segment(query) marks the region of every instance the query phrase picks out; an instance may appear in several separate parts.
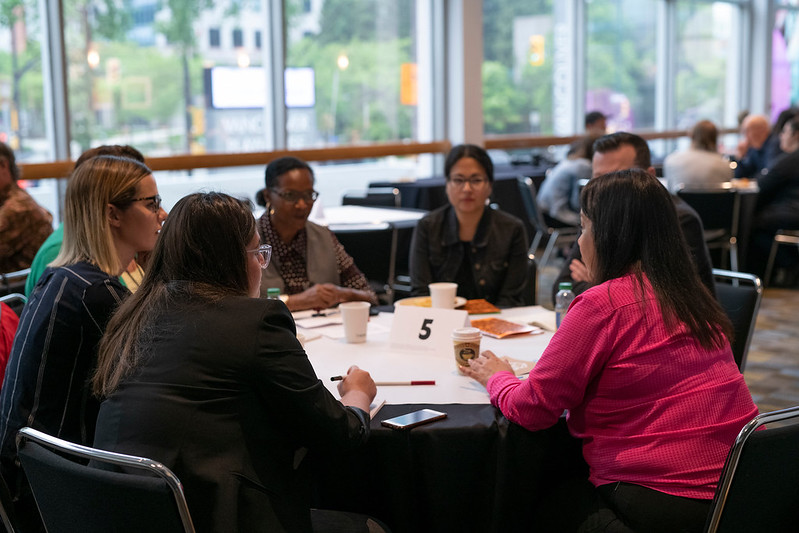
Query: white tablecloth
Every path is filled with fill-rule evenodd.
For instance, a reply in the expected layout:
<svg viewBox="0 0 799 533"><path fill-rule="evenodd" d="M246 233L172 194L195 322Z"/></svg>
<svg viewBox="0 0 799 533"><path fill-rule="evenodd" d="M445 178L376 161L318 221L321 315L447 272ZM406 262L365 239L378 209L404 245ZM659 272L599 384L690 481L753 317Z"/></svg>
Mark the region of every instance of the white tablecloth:
<svg viewBox="0 0 799 533"><path fill-rule="evenodd" d="M318 376L337 398L336 382L330 382L330 376L344 375L351 364L370 372L375 381L436 380L435 386L391 386L379 387L376 402L385 401L389 404L420 403L448 403L481 404L489 403L488 396L483 386L457 372L452 350L441 354L421 353L392 349L388 342L393 315L387 312L370 318L366 343L348 345L343 338L340 314L335 313L327 317L307 320L308 312L295 314L299 333L306 337L305 349ZM542 323L550 330L538 335L525 334L498 339L482 336L481 350L491 350L498 355L528 361L537 361L553 335L554 325L554 313L538 306L502 310L501 318L524 324L532 322ZM304 329L302 325L329 323L333 325ZM476 318L497 315L472 315Z"/></svg>

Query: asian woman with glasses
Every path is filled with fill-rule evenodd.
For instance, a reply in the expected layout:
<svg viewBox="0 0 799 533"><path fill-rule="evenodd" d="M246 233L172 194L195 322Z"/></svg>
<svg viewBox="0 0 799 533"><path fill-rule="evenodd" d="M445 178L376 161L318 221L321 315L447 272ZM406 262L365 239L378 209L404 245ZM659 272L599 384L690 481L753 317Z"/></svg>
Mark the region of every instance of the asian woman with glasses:
<svg viewBox="0 0 799 533"><path fill-rule="evenodd" d="M435 210L420 220L415 230L411 246L410 262L412 293L416 295L428 295L428 284L434 282L457 282L459 295L468 299L483 298L499 306L514 306L523 304L523 294L532 280L527 280L527 248L529 242L522 222L511 215L487 206L493 183L493 163L484 149L474 145L458 145L451 150L445 161L446 191L450 203Z"/></svg>
<svg viewBox="0 0 799 533"><path fill-rule="evenodd" d="M314 372L295 334L293 319L282 302L259 298L262 274L269 261L270 246L261 244L250 209L243 202L221 193L197 193L181 199L172 209L139 290L121 306L110 322L100 347L93 391L104 399L98 420L94 447L124 453L147 456L170 467L183 482L189 508L198 531L308 531L318 516L311 513L306 484L307 467L297 450L305 447L313 452L333 456L361 444L369 435L369 406L377 390L369 374L352 366L339 389L341 401L331 395ZM345 531L367 531L365 518L359 520Z"/></svg>
<svg viewBox="0 0 799 533"><path fill-rule="evenodd" d="M131 293L119 282L119 276L138 252L152 250L158 238L166 213L157 205L158 189L150 169L140 161L111 155L100 155L85 162L75 169L68 182L65 198L63 242L59 253L42 275L23 311L7 367L0 398L0 467L3 477L18 502L17 514L24 521L38 522L38 514L16 459L15 436L20 427L29 426L76 443L91 445L99 406L87 383L90 373L96 364L97 347L112 312Z"/></svg>
<svg viewBox="0 0 799 533"><path fill-rule="evenodd" d="M368 301L376 305L377 298L363 275L331 231L307 220L318 194L314 189L314 175L309 165L302 160L292 157L283 157L270 162L265 171L265 188L259 201L267 209L258 222L258 231L262 242L272 245L272 259L262 278L261 293L265 296L268 288L277 287L288 298L284 300L290 310L323 309L348 301Z"/></svg>

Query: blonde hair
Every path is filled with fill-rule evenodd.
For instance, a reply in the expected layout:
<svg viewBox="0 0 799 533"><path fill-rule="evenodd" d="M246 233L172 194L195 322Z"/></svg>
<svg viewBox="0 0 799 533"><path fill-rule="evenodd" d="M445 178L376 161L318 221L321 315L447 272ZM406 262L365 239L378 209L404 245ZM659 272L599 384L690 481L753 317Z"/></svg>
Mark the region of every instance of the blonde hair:
<svg viewBox="0 0 799 533"><path fill-rule="evenodd" d="M68 182L65 197L64 222L64 237L60 252L50 265L55 267L68 265L83 261L89 261L108 274L114 276L118 275L126 265L120 264L107 213L109 203L123 210L134 201L138 183L153 172L145 165L132 159L108 155L101 155L88 160L74 170Z"/></svg>

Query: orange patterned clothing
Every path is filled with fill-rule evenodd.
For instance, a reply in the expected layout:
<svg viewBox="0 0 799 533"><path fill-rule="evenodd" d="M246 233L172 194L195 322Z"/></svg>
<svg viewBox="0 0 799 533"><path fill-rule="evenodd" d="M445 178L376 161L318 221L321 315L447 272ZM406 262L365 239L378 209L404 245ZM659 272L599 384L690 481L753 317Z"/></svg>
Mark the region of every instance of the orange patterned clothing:
<svg viewBox="0 0 799 533"><path fill-rule="evenodd" d="M0 192L0 272L6 273L20 270L30 267L33 259L40 246L53 230L52 224L53 218L49 212L36 203L30 195L16 184L12 184L9 188Z"/></svg>

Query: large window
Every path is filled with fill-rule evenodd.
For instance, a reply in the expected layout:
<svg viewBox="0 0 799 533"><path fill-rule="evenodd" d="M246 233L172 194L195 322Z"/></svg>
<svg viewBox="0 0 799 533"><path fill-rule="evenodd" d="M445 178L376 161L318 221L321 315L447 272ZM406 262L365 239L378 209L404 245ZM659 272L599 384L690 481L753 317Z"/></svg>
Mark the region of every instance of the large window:
<svg viewBox="0 0 799 533"><path fill-rule="evenodd" d="M735 5L721 2L703 3L683 1L677 3L677 65L674 90L676 113L676 127L688 128L699 120L708 119L719 125L735 125L725 123L725 117L735 116L736 110L731 114L727 109L737 105L728 91L728 70L735 59L735 39L739 36L733 33L738 24L739 8Z"/></svg>
<svg viewBox="0 0 799 533"><path fill-rule="evenodd" d="M784 2L785 8L776 10L775 24L772 36L772 73L771 96L771 118L775 120L781 111L792 106L799 105L799 8L795 7L799 2L798 1Z"/></svg>
<svg viewBox="0 0 799 533"><path fill-rule="evenodd" d="M7 143L15 152L19 162L35 162L51 160L55 157L46 138L46 123L44 107L41 46L42 38L41 21L34 1L0 2L0 141Z"/></svg>
<svg viewBox="0 0 799 533"><path fill-rule="evenodd" d="M656 57L656 42L658 2L654 0L595 0L586 3L587 31L585 110L602 110L608 117L609 130L628 130L653 128L655 124L655 87L657 66Z"/></svg>
<svg viewBox="0 0 799 533"><path fill-rule="evenodd" d="M319 9L307 9L307 2L288 0L287 5L287 21L286 78L288 148L297 148L417 139L416 114L418 99L416 83L418 53L415 28L415 0L325 0Z"/></svg>
<svg viewBox="0 0 799 533"><path fill-rule="evenodd" d="M552 0L483 0L483 32L484 54L482 70L484 130L486 134L521 133L553 134L553 69L556 63L555 20Z"/></svg>

